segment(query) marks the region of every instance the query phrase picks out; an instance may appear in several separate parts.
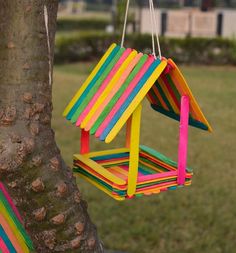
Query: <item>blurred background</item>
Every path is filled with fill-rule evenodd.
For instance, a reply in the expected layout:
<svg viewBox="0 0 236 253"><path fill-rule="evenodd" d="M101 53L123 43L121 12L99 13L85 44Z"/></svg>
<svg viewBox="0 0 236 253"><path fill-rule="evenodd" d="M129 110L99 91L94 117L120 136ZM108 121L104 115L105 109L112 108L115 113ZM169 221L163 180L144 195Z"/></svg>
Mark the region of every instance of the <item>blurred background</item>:
<svg viewBox="0 0 236 253"><path fill-rule="evenodd" d="M93 221L97 226L100 237L110 252L137 253L235 253L236 243L236 160L235 155L236 147L235 120L236 104L236 0L154 0L155 12L158 22L158 29L163 57L170 57L178 64L203 111L213 128L212 134L189 127L189 140L188 165L194 169L193 183L190 187L122 202L116 202L92 186L78 178L78 185L88 204L89 212ZM125 0L65 0L60 1L55 48L55 61L53 101L54 105L53 126L60 149L67 163L72 167L72 156L80 150L80 131L65 120L62 116L62 111L93 68L96 63L112 42L120 43L126 3ZM152 110L148 103L144 100L141 135L141 143L151 147L177 161L178 135L178 124ZM147 53L151 53L151 30L148 0L132 0L128 20L127 34L124 45ZM124 146L126 134L122 131L109 147L91 137L91 145L92 151Z"/></svg>

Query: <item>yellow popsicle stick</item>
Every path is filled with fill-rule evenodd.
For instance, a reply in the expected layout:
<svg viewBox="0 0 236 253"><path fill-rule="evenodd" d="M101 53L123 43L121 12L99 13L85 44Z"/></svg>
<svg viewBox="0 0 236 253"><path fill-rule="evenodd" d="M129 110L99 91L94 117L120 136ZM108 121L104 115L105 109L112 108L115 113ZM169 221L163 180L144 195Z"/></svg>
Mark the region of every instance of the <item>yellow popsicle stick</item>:
<svg viewBox="0 0 236 253"><path fill-rule="evenodd" d="M79 176L77 175L75 176L81 177L86 180L90 183L92 184L99 189L107 194L114 199L120 201L125 200L125 197L122 197L117 195L117 196L112 194L112 193L107 190L107 189L96 182L85 176L81 174Z"/></svg>
<svg viewBox="0 0 236 253"><path fill-rule="evenodd" d="M128 171L127 171L123 169L118 166L113 166L115 167L111 167L113 168L118 172L123 175L127 178L128 176Z"/></svg>
<svg viewBox="0 0 236 253"><path fill-rule="evenodd" d="M131 196L135 193L136 189L138 172L139 156L139 146L140 130L140 126L142 107L141 103L140 103L133 113L131 121L130 143L130 159L129 166L128 179L128 183L127 196Z"/></svg>
<svg viewBox="0 0 236 253"><path fill-rule="evenodd" d="M130 104L126 110L119 119L116 123L115 125L107 136L105 140L106 143L110 143L115 137L118 133L122 127L128 119L135 109L143 99L147 93L153 85L157 79L163 71L167 64L167 62L163 60L153 72L142 88Z"/></svg>
<svg viewBox="0 0 236 253"><path fill-rule="evenodd" d="M82 122L80 127L83 128L85 128L87 124L96 112L97 110L104 101L109 94L110 92L117 83L126 69L129 65L132 60L134 59L137 54L137 51L133 50L125 60L119 69L115 74L109 83L99 97L87 115Z"/></svg>
<svg viewBox="0 0 236 253"><path fill-rule="evenodd" d="M125 158L127 159L123 159L119 161L109 161L101 163L99 163L103 166L113 165L122 163L127 162L129 162L129 158Z"/></svg>
<svg viewBox="0 0 236 253"><path fill-rule="evenodd" d="M7 222L12 229L12 230L16 237L23 251L21 252L28 253L29 251L29 250L25 243L24 239L22 235L23 234L20 234L14 222L10 216L9 215L5 207L1 202L0 204L0 209L3 216L4 216L7 221Z"/></svg>
<svg viewBox="0 0 236 253"><path fill-rule="evenodd" d="M109 172L109 171L94 161L88 158L87 158L82 155L77 154L76 156L78 160L79 160L86 165L91 168L99 174L103 176L114 183L118 185L122 185L126 184L125 180L121 179L118 177Z"/></svg>
<svg viewBox="0 0 236 253"><path fill-rule="evenodd" d="M120 148L116 149L111 149L109 150L99 151L92 152L85 154L82 155L87 158L92 157L94 157L108 155L122 153L129 152L129 149L127 148ZM77 154L74 154L74 158L78 159L77 158Z"/></svg>
<svg viewBox="0 0 236 253"><path fill-rule="evenodd" d="M114 42L108 49L104 55L95 67L91 73L82 85L75 95L69 103L65 109L63 113L63 116L66 116L72 108L78 99L82 94L96 74L112 51L116 46L116 45Z"/></svg>
<svg viewBox="0 0 236 253"><path fill-rule="evenodd" d="M190 102L191 104L194 108L198 114L201 119L203 123L207 125L210 132L212 132L212 129L209 123L203 114L201 110L190 89L187 84L186 80L185 79L178 68L176 64L170 59L168 59L174 67L174 70L172 72L173 77L180 83L183 83L184 81L184 85L182 85L182 87L190 96Z"/></svg>

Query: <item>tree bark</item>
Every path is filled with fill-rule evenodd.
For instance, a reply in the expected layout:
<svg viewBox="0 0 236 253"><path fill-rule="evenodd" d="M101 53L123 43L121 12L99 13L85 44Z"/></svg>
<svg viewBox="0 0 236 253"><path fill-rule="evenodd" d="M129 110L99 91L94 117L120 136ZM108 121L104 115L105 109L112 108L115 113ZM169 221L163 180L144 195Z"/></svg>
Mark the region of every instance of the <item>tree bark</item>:
<svg viewBox="0 0 236 253"><path fill-rule="evenodd" d="M36 252L103 252L101 244L97 236L96 229L89 219L86 202L82 200L71 171L64 163L54 139L54 133L51 128L52 96L52 73L54 44L58 0L42 0L38 1L28 0L0 0L0 107L0 180L4 183L15 202L23 218L26 228L34 243Z"/></svg>

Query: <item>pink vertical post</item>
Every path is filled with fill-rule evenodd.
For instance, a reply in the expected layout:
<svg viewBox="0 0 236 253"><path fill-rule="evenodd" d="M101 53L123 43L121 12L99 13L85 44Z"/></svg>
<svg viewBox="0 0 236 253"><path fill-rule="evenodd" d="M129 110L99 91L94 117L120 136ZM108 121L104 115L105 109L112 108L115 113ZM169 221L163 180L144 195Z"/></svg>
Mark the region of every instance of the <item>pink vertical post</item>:
<svg viewBox="0 0 236 253"><path fill-rule="evenodd" d="M183 185L185 182L186 171L187 161L187 156L188 136L188 132L189 112L189 97L185 95L181 97L181 101L180 120L179 141L178 156L178 174L177 181L178 185Z"/></svg>
<svg viewBox="0 0 236 253"><path fill-rule="evenodd" d="M89 152L90 151L89 138L90 140L89 136L90 138L89 133L89 131L85 131L84 129L81 129L81 143L80 154L84 154Z"/></svg>

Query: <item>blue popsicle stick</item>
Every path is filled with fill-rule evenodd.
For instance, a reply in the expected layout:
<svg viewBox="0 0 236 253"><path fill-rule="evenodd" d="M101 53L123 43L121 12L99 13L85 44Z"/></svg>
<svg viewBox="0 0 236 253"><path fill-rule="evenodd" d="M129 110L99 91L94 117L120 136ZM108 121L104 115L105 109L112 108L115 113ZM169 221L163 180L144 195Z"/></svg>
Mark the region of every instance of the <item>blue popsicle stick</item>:
<svg viewBox="0 0 236 253"><path fill-rule="evenodd" d="M111 130L130 104L143 86L149 78L155 69L157 68L161 61L158 59L156 60L155 60L146 72L133 90L130 95L111 120L108 125L104 130L100 137L100 140L104 141Z"/></svg>

